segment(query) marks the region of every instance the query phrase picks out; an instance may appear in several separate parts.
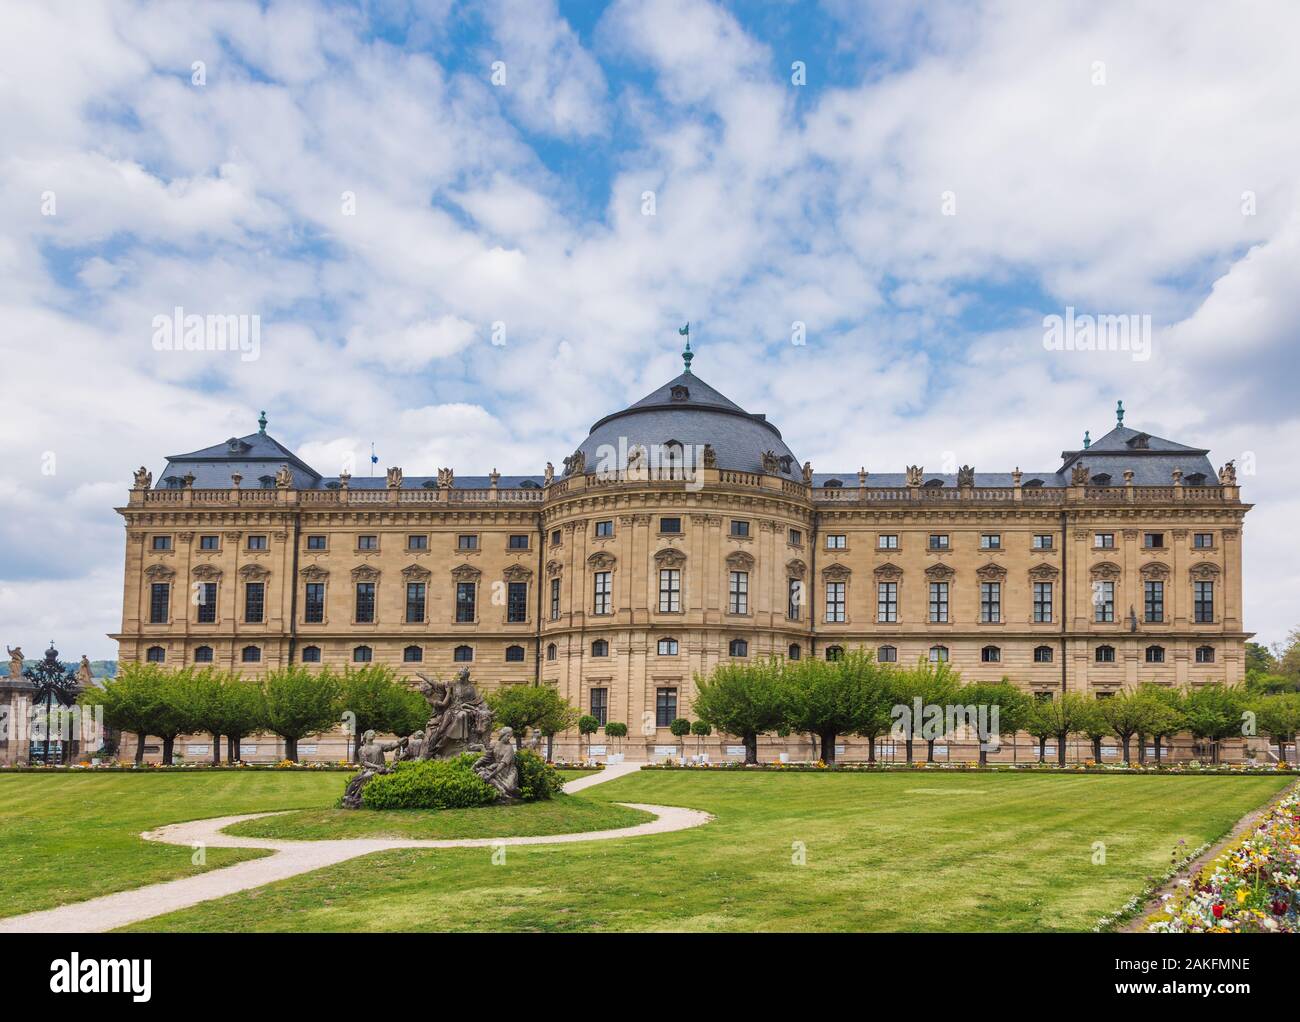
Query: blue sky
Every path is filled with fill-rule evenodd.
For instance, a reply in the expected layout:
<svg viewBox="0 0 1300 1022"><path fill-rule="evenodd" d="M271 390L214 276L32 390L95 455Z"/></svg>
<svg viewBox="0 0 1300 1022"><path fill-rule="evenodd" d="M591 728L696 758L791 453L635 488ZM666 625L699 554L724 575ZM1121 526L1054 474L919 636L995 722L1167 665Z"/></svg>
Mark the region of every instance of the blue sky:
<svg viewBox="0 0 1300 1022"><path fill-rule="evenodd" d="M123 504L132 468L253 431L264 407L275 435L328 475L370 453L413 474L535 472L573 450L596 418L645 394L679 371L677 326L690 319L699 376L779 425L792 450L820 471L900 471L908 464L1050 471L1087 429L1101 436L1123 397L1130 424L1238 461L1248 500L1246 625L1271 642L1297 624L1296 364L1300 69L1291 54L1300 8L1281 2L1228 11L1213 3L821 2L671 0L165 4L91 0L75 8L31 3L8 13L0 50L6 130L0 141L0 341L10 386L0 429L0 629L6 642L109 657L120 612ZM213 352L157 352L150 343L152 318L181 305L187 312L259 315L263 345L255 362ZM1152 317L1153 355L1045 351L1042 319L1065 310Z"/></svg>

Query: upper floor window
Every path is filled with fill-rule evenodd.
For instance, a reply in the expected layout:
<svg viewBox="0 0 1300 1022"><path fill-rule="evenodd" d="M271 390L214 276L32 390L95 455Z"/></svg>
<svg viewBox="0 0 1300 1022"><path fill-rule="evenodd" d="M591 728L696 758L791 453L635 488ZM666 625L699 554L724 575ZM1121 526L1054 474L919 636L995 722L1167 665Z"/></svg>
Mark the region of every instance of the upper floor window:
<svg viewBox="0 0 1300 1022"><path fill-rule="evenodd" d="M267 550L267 535L250 535L247 539L247 549L251 551L254 550Z"/></svg>
<svg viewBox="0 0 1300 1022"><path fill-rule="evenodd" d="M454 662L471 662L474 658L474 652L473 647L466 645L458 645L453 652L453 658Z"/></svg>
<svg viewBox="0 0 1300 1022"><path fill-rule="evenodd" d="M428 549L428 536L424 534L408 535L408 550L415 551L422 551Z"/></svg>
<svg viewBox="0 0 1300 1022"><path fill-rule="evenodd" d="M219 537L216 535L202 535L200 538L200 550L211 551L219 550Z"/></svg>
<svg viewBox="0 0 1300 1022"><path fill-rule="evenodd" d="M1200 549L1206 549L1213 548L1214 544L1214 534L1211 532L1199 532L1194 534L1193 541L1193 547Z"/></svg>
<svg viewBox="0 0 1300 1022"><path fill-rule="evenodd" d="M310 645L303 648L301 658L303 663L317 663L321 662L321 651L319 646Z"/></svg>
<svg viewBox="0 0 1300 1022"><path fill-rule="evenodd" d="M505 651L505 660L508 662L524 662L525 658L525 651L523 646L515 644L507 647Z"/></svg>
<svg viewBox="0 0 1300 1022"><path fill-rule="evenodd" d="M614 536L614 524L613 520L599 520L595 522L595 535L599 538L607 538Z"/></svg>
<svg viewBox="0 0 1300 1022"><path fill-rule="evenodd" d="M1215 618L1214 613L1214 583L1210 581L1195 581L1194 586L1194 623L1213 623Z"/></svg>
<svg viewBox="0 0 1300 1022"><path fill-rule="evenodd" d="M898 659L898 651L896 647L891 645L883 645L878 648L877 653L877 660L881 663L896 663Z"/></svg>
<svg viewBox="0 0 1300 1022"><path fill-rule="evenodd" d="M826 583L826 601L825 620L829 623L841 623L846 621L845 582L833 581Z"/></svg>
<svg viewBox="0 0 1300 1022"><path fill-rule="evenodd" d="M457 582L455 596L455 620L459 623L473 623L476 618L476 582Z"/></svg>
<svg viewBox="0 0 1300 1022"><path fill-rule="evenodd" d="M798 578L789 578L788 586L787 617L792 620L799 620L801 616L801 610L803 599L803 581Z"/></svg>
<svg viewBox="0 0 1300 1022"><path fill-rule="evenodd" d="M324 550L327 548L326 535L315 534L306 536L306 547L310 550Z"/></svg>
<svg viewBox="0 0 1300 1022"><path fill-rule="evenodd" d="M196 587L195 596L197 600L196 611L196 620L200 623L216 623L217 582L199 582Z"/></svg>
<svg viewBox="0 0 1300 1022"><path fill-rule="evenodd" d="M1159 549L1164 547L1164 534L1161 532L1144 532L1143 545L1145 549Z"/></svg>
<svg viewBox="0 0 1300 1022"><path fill-rule="evenodd" d="M678 639L665 637L667 638L660 638L657 643L657 655L664 656L677 655L679 651Z"/></svg>
<svg viewBox="0 0 1300 1022"><path fill-rule="evenodd" d="M748 614L748 571L730 571L729 576L729 612L733 614Z"/></svg>
<svg viewBox="0 0 1300 1022"><path fill-rule="evenodd" d="M982 534L980 541L980 548L986 550L1001 549L1001 538L1000 534Z"/></svg>
<svg viewBox="0 0 1300 1022"><path fill-rule="evenodd" d="M681 519L678 517L664 517L659 519L659 531L662 533L668 533L675 534L681 532Z"/></svg>
<svg viewBox="0 0 1300 1022"><path fill-rule="evenodd" d="M593 579L593 615L607 615L612 613L612 573L608 571L595 572Z"/></svg>
<svg viewBox="0 0 1300 1022"><path fill-rule="evenodd" d="M982 623L1000 623L1001 587L999 582L981 582L980 587L980 611Z"/></svg>
<svg viewBox="0 0 1300 1022"><path fill-rule="evenodd" d="M1094 548L1101 549L1114 549L1115 545L1115 540L1114 533L1094 533Z"/></svg>
<svg viewBox="0 0 1300 1022"><path fill-rule="evenodd" d="M897 550L899 547L899 536L896 534L880 534L878 537L878 549L885 550Z"/></svg>
<svg viewBox="0 0 1300 1022"><path fill-rule="evenodd" d="M152 549L156 551L166 551L172 549L172 537L169 535L156 535L152 537Z"/></svg>
<svg viewBox="0 0 1300 1022"><path fill-rule="evenodd" d="M1053 619L1053 582L1033 582L1033 622L1038 623L1050 623Z"/></svg>
<svg viewBox="0 0 1300 1022"><path fill-rule="evenodd" d="M1048 550L1053 548L1054 544L1054 536L1050 534L1035 534L1032 539L1032 549L1041 550Z"/></svg>
<svg viewBox="0 0 1300 1022"><path fill-rule="evenodd" d="M551 531L551 546L557 546L561 545L562 539L562 530L558 529Z"/></svg>
<svg viewBox="0 0 1300 1022"><path fill-rule="evenodd" d="M748 657L748 644L746 640L742 639L734 639L729 642L729 655L732 657Z"/></svg>
<svg viewBox="0 0 1300 1022"><path fill-rule="evenodd" d="M325 595L325 583L305 583L305 594L304 619L306 623L322 623L324 617Z"/></svg>
<svg viewBox="0 0 1300 1022"><path fill-rule="evenodd" d="M369 582L356 583L355 592L355 622L360 623L372 623L375 618L375 583Z"/></svg>
<svg viewBox="0 0 1300 1022"><path fill-rule="evenodd" d="M529 547L529 540L530 538L528 534L510 534L508 540L508 549L513 550L527 550Z"/></svg>
<svg viewBox="0 0 1300 1022"><path fill-rule="evenodd" d="M358 535L357 550L367 551L379 549L379 539L377 535Z"/></svg>
<svg viewBox="0 0 1300 1022"><path fill-rule="evenodd" d="M165 624L169 621L170 599L170 583L151 583L150 588L150 601L149 622L155 624Z"/></svg>
<svg viewBox="0 0 1300 1022"><path fill-rule="evenodd" d="M659 611L667 613L677 612L681 610L680 596L681 592L681 571L677 569L661 569L659 573Z"/></svg>
<svg viewBox="0 0 1300 1022"><path fill-rule="evenodd" d="M1164 619L1164 582L1156 580L1146 580L1144 584L1144 620L1149 623L1161 623Z"/></svg>
<svg viewBox="0 0 1300 1022"><path fill-rule="evenodd" d="M591 655L595 658L603 658L609 656L609 645L607 640L599 639L592 642L591 647Z"/></svg>
<svg viewBox="0 0 1300 1022"><path fill-rule="evenodd" d="M950 542L948 534L930 534L928 542L929 549L934 550L946 550L950 548Z"/></svg>
<svg viewBox="0 0 1300 1022"><path fill-rule="evenodd" d="M461 551L473 551L478 549L478 538L477 534L460 534L457 538L457 549Z"/></svg>
<svg viewBox="0 0 1300 1022"><path fill-rule="evenodd" d="M1094 609L1094 621L1098 623L1109 623L1115 621L1115 585L1114 581L1098 580L1092 583L1092 598Z"/></svg>
<svg viewBox="0 0 1300 1022"><path fill-rule="evenodd" d="M513 623L527 622L528 618L527 609L527 594L528 586L526 582L509 582L507 589L507 621Z"/></svg>
<svg viewBox="0 0 1300 1022"><path fill-rule="evenodd" d="M161 663L165 662L165 649L160 646L151 646L146 651L146 661L152 663Z"/></svg>
<svg viewBox="0 0 1300 1022"><path fill-rule="evenodd" d="M547 661L556 661L558 657L558 649L557 644L552 642L547 645L546 652L546 657Z"/></svg>
<svg viewBox="0 0 1300 1022"><path fill-rule="evenodd" d="M264 607L265 585L261 582L247 582L245 586L245 622L250 623L262 623L264 616Z"/></svg>
<svg viewBox="0 0 1300 1022"><path fill-rule="evenodd" d="M878 623L896 623L898 619L898 584L894 582L878 582Z"/></svg>
<svg viewBox="0 0 1300 1022"><path fill-rule="evenodd" d="M797 547L802 546L803 533L799 529L789 529L788 534L788 543L793 546Z"/></svg>
<svg viewBox="0 0 1300 1022"><path fill-rule="evenodd" d="M426 610L426 598L427 594L426 583L420 582L412 582L407 584L406 599L406 615L405 619L407 623L424 623Z"/></svg>
<svg viewBox="0 0 1300 1022"><path fill-rule="evenodd" d="M826 549L846 549L847 545L847 538L845 534L827 534L826 539Z"/></svg>
<svg viewBox="0 0 1300 1022"><path fill-rule="evenodd" d="M949 619L948 615L949 609L949 584L945 582L930 582L929 587L929 622L934 623L947 623Z"/></svg>
<svg viewBox="0 0 1300 1022"><path fill-rule="evenodd" d="M550 618L557 621L561 615L561 580L558 576L550 580Z"/></svg>
<svg viewBox="0 0 1300 1022"><path fill-rule="evenodd" d="M750 523L746 520L732 520L730 523L730 535L733 537L742 538L750 536Z"/></svg>

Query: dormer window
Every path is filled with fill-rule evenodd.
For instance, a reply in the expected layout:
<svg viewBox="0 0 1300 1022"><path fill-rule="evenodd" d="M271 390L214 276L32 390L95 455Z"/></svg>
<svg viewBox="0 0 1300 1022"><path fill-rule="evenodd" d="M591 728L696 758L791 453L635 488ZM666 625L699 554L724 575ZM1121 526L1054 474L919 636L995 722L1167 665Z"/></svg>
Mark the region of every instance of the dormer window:
<svg viewBox="0 0 1300 1022"><path fill-rule="evenodd" d="M1034 478L1024 482L1021 488L1039 488L1044 485L1043 480L1038 478Z"/></svg>
<svg viewBox="0 0 1300 1022"><path fill-rule="evenodd" d="M168 489L181 489L183 481L181 477L173 475L169 475L164 478L163 482Z"/></svg>
<svg viewBox="0 0 1300 1022"><path fill-rule="evenodd" d="M829 479L823 484L825 488L841 488L843 485L842 481L838 479Z"/></svg>
<svg viewBox="0 0 1300 1022"><path fill-rule="evenodd" d="M944 484L943 480L938 478L932 478L924 483L924 488L941 488Z"/></svg>
<svg viewBox="0 0 1300 1022"><path fill-rule="evenodd" d="M435 490L439 488L436 479L426 479L421 484L422 488L429 490Z"/></svg>
<svg viewBox="0 0 1300 1022"><path fill-rule="evenodd" d="M539 484L532 480L523 480L520 484L520 488L525 489L536 489L540 488Z"/></svg>
<svg viewBox="0 0 1300 1022"><path fill-rule="evenodd" d="M686 402L689 398L689 388L683 385L678 385L671 388L671 400L675 402Z"/></svg>
<svg viewBox="0 0 1300 1022"><path fill-rule="evenodd" d="M1140 433L1126 441L1128 447L1132 449L1144 450L1149 448L1150 435L1145 433Z"/></svg>
<svg viewBox="0 0 1300 1022"><path fill-rule="evenodd" d="M274 476L268 475L259 477L259 482L262 489L273 489L275 485L275 481Z"/></svg>
<svg viewBox="0 0 1300 1022"><path fill-rule="evenodd" d="M793 461L793 456L789 455L783 455L778 459L783 473L789 473L791 469L791 465Z"/></svg>
<svg viewBox="0 0 1300 1022"><path fill-rule="evenodd" d="M1184 476L1184 484L1191 486L1202 486L1206 484L1206 473L1192 473Z"/></svg>
<svg viewBox="0 0 1300 1022"><path fill-rule="evenodd" d="M1090 483L1099 486L1107 486L1111 484L1112 480L1112 476L1108 473L1099 473L1090 477Z"/></svg>
<svg viewBox="0 0 1300 1022"><path fill-rule="evenodd" d="M226 441L229 454L241 454L245 453L250 449L250 445L237 438L232 437Z"/></svg>

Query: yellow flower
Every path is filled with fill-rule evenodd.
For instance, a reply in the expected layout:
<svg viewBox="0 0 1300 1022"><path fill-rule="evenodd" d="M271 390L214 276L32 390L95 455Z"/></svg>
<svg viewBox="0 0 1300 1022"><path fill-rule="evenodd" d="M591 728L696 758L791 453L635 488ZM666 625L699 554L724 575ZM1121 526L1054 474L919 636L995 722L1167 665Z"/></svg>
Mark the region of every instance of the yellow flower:
<svg viewBox="0 0 1300 1022"><path fill-rule="evenodd" d="M1244 904L1247 898L1248 894L1247 890L1243 888L1237 891L1237 900L1238 904Z"/></svg>

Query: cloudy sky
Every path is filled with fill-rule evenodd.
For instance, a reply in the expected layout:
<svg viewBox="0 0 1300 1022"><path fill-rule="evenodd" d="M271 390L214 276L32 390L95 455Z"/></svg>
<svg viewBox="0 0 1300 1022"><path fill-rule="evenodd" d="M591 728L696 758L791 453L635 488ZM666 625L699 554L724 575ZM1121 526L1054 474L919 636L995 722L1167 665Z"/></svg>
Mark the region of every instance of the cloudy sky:
<svg viewBox="0 0 1300 1022"><path fill-rule="evenodd" d="M6 6L0 56L0 336L5 384L0 429L0 640L37 652L53 637L67 656L115 657L124 541L120 516L134 467L252 432L264 407L272 433L327 475L370 452L410 473L535 472L573 450L595 418L646 393L679 371L677 325L691 321L699 376L779 425L795 454L821 471L901 471L907 463L1054 470L1061 450L1106 432L1122 397L1129 424L1236 460L1253 510L1246 523L1247 626L1271 643L1300 621L1297 351L1300 323L1300 6L1293 3L940 2L755 0L242 2L17 1ZM154 350L152 321L175 309L261 317L260 357ZM1151 316L1152 353L1045 351L1043 317L1080 313Z"/></svg>

